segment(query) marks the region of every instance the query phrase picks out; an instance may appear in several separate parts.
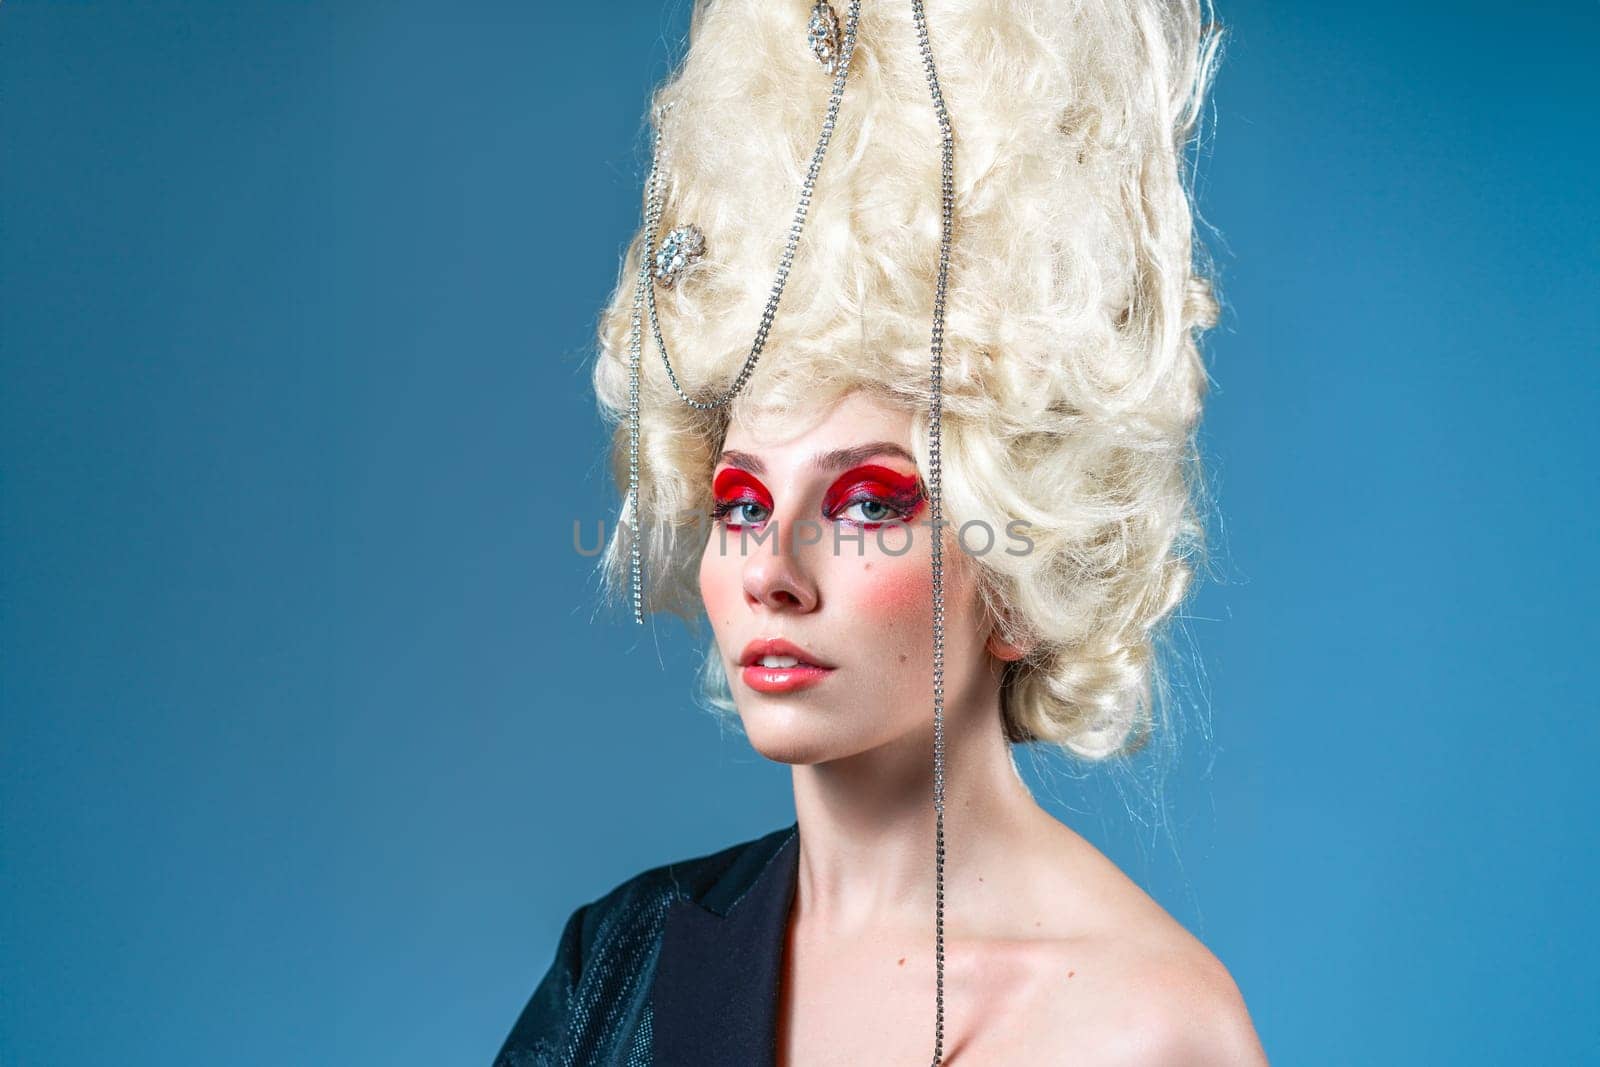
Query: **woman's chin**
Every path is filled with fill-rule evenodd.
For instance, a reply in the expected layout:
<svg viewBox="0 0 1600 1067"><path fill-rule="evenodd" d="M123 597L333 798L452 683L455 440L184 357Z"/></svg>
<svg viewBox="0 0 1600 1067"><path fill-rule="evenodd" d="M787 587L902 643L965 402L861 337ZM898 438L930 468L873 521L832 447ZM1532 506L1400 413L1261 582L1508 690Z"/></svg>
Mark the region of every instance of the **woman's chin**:
<svg viewBox="0 0 1600 1067"><path fill-rule="evenodd" d="M757 697L738 706L745 734L752 747L765 758L775 762L794 765L817 764L852 754L862 747L820 707L802 702L773 702Z"/></svg>

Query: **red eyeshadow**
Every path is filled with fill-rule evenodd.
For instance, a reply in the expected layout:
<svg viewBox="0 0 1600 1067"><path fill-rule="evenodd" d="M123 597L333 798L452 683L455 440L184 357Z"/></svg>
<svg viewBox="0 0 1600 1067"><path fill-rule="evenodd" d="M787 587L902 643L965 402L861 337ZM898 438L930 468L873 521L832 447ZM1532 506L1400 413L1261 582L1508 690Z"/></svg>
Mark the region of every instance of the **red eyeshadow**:
<svg viewBox="0 0 1600 1067"><path fill-rule="evenodd" d="M771 495L761 483L750 473L738 468L725 468L716 475L713 486L714 495L718 503L731 502L745 502L756 503L770 510L773 505Z"/></svg>
<svg viewBox="0 0 1600 1067"><path fill-rule="evenodd" d="M840 476L829 488L824 498L823 511L830 518L846 507L863 499L878 500L895 508L910 518L919 511L924 500L920 479L915 473L906 474L878 464L867 464L853 469Z"/></svg>

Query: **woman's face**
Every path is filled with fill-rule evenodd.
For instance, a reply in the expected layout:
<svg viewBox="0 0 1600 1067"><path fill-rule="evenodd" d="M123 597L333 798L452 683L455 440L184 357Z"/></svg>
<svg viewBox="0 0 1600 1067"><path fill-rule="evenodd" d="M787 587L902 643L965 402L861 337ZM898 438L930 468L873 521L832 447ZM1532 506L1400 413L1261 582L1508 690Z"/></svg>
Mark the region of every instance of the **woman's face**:
<svg viewBox="0 0 1600 1067"><path fill-rule="evenodd" d="M869 394L856 391L796 434L732 427L713 472L714 521L700 565L700 588L746 734L759 753L783 763L813 764L850 756L932 727L932 592L930 507L911 452L912 413ZM943 554L945 605L945 697L947 713L1000 665L986 649L971 561L955 548L956 538L946 533ZM788 642L768 664L762 667L763 641Z"/></svg>

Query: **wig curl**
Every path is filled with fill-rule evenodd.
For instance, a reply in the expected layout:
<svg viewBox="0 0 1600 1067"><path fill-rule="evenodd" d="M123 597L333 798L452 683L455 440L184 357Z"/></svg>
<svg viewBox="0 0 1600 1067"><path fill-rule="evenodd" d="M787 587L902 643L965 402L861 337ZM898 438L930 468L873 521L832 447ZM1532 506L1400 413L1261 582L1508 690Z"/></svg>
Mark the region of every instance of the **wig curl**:
<svg viewBox="0 0 1600 1067"><path fill-rule="evenodd" d="M951 524L1027 522L1031 552L976 556L984 607L1005 636L1028 653L1004 675L1003 727L1010 740L1052 742L1088 759L1133 751L1150 732L1155 632L1186 594L1204 529L1196 511L1196 432L1207 380L1197 340L1217 321L1218 304L1197 243L1184 163L1217 57L1221 33L1190 0L935 0L927 5L930 39L955 135L955 219L947 307L942 438L944 509ZM755 375L729 408L696 411L677 400L645 326L641 376L640 517L648 605L696 621L703 609L696 581L715 458L732 418L782 418L867 388L915 411L915 451L926 474L929 337L940 234L938 129L907 3L863 3L849 80L780 307ZM655 92L650 113L665 105L662 229L692 221L705 233L706 255L671 289L658 292L661 326L677 376L692 396L721 395L744 364L770 288L832 85L806 45L807 0L697 0L685 59ZM603 413L614 426L613 471L627 481L629 331L643 229L628 247L615 290L601 318L594 386ZM627 523L617 522L603 564L612 589L627 589Z"/></svg>

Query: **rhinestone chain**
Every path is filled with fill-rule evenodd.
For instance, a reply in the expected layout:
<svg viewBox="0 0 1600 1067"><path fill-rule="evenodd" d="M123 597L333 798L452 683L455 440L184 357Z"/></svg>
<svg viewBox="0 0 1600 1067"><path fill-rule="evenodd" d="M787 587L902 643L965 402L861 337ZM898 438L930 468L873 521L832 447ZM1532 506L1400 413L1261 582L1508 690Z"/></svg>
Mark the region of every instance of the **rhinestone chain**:
<svg viewBox="0 0 1600 1067"><path fill-rule="evenodd" d="M929 481L931 518L933 634L935 864L936 870L936 1013L933 1067L941 1065L944 1039L944 870L945 866L944 665L944 610L942 552L942 365L946 300L954 208L954 148L952 127L937 76L922 0L911 0L919 46L941 137L941 238L931 333L929 417Z"/></svg>
<svg viewBox="0 0 1600 1067"><path fill-rule="evenodd" d="M934 732L936 999L935 1044L931 1067L941 1067L944 1043L945 781L944 708L944 602L942 538L942 360L954 203L954 148L952 128L935 67L922 0L911 0L919 47L941 137L941 237L930 346L929 433L929 491L931 518ZM643 624L639 523L639 395L643 313L647 305L654 339L669 379L682 403L706 411L729 403L746 385L764 348L790 270L815 185L834 128L856 40L860 0L850 0L838 66L822 131L811 161L773 286L748 357L730 389L719 398L703 402L685 394L673 370L660 329L649 265L663 208L659 166L663 134L659 114L649 177L644 251L633 301L630 340L630 388L628 413L630 436L628 517L630 522L631 588L635 622Z"/></svg>
<svg viewBox="0 0 1600 1067"><path fill-rule="evenodd" d="M639 528L639 451L640 429L639 403L642 338L641 305L647 305L653 337L672 387L684 404L703 411L725 406L742 390L752 374L764 347L779 305L809 209L815 185L833 133L853 55L861 0L850 0L843 40L822 128L809 165L779 265L750 350L732 386L719 398L703 401L687 395L673 370L659 323L655 290L651 282L650 263L664 206L660 169L664 128L663 119L670 103L658 112L647 191L644 244L633 304L630 335L630 386L628 415L630 434L628 516L630 531L630 582L634 621L643 625L642 567Z"/></svg>

